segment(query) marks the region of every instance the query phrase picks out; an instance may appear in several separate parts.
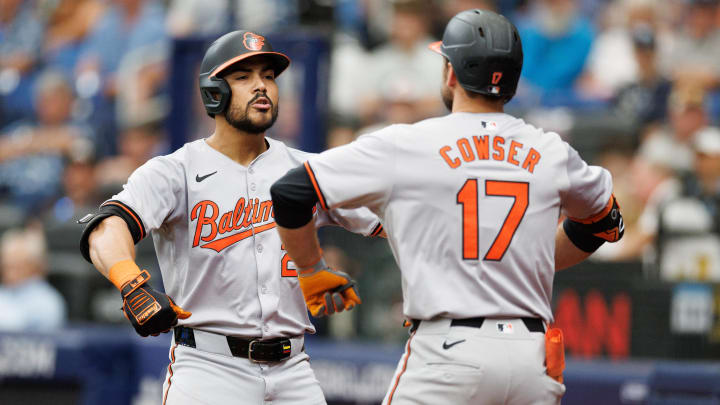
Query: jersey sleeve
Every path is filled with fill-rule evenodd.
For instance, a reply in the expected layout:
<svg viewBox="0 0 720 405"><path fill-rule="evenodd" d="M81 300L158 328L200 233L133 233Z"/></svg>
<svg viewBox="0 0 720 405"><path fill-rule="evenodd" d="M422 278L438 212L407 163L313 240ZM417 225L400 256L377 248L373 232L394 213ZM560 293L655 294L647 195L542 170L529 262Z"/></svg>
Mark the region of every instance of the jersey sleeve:
<svg viewBox="0 0 720 405"><path fill-rule="evenodd" d="M115 195L102 205L115 205L129 213L132 220L136 221L141 233L140 240L150 232L160 227L176 210L179 198L183 190L185 176L178 164L165 157L157 157L150 160L132 173L122 191ZM132 232L133 224L129 224Z"/></svg>
<svg viewBox="0 0 720 405"><path fill-rule="evenodd" d="M373 237L379 235L383 229L379 218L368 209L364 207L353 209L335 209L327 211L319 209L316 221L316 227L331 225L336 225L344 228L349 231L363 235Z"/></svg>
<svg viewBox="0 0 720 405"><path fill-rule="evenodd" d="M567 152L566 173L567 178L566 187L561 190L561 201L563 213L573 219L586 219L603 211L611 201L612 191L612 179L610 173L602 167L589 165L581 158L576 150L566 143Z"/></svg>
<svg viewBox="0 0 720 405"><path fill-rule="evenodd" d="M381 212L388 200L392 188L394 173L395 161L394 144L392 140L392 130L398 126L392 126L382 130L362 136L352 143L326 151L311 158L305 165L323 209L350 208L366 206L376 213Z"/></svg>

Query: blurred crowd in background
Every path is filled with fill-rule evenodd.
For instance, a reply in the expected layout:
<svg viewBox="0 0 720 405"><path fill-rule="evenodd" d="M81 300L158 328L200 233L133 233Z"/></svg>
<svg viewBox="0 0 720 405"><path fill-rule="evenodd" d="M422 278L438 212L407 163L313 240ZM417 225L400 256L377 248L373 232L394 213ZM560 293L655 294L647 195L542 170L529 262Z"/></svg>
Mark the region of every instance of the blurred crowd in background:
<svg viewBox="0 0 720 405"><path fill-rule="evenodd" d="M408 123L447 113L440 99L442 58L427 50L428 43L441 38L444 26L455 13L468 8L493 9L509 17L519 28L526 60L517 94L506 111L548 131L556 131L590 161L611 170L626 223L626 237L619 243L601 248L592 259L607 261L638 261L650 279L720 282L720 93L720 0L219 0L0 0L0 231L6 231L1 240L0 329L54 328L69 321L122 322L118 296L109 284L84 263L77 252L78 219L119 190L131 172L152 156L169 152L165 121L169 111L169 57L174 41L192 37L213 38L233 29L255 30L264 34L313 30L327 36L332 47L328 77L329 109L327 148L350 142L363 133L391 123ZM400 328L401 298L398 273L386 242L359 241L334 230L326 233L328 261L357 274L366 302L359 310L362 323L348 315L328 326L330 334L391 340L406 333ZM43 315L57 319L12 318L7 315L21 297L57 309ZM268 135L292 141L296 126L290 111L304 107L287 103L282 107L281 121ZM199 124L196 137L209 137L213 121L203 116L200 98L196 97ZM154 263L151 241L143 241L138 255Z"/></svg>

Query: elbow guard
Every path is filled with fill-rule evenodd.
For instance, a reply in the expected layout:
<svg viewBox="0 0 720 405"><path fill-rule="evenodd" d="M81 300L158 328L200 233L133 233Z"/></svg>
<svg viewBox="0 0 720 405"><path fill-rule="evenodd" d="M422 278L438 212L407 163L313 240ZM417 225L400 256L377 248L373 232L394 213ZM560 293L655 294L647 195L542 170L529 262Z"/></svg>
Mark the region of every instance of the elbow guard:
<svg viewBox="0 0 720 405"><path fill-rule="evenodd" d="M607 208L599 214L584 220L567 218L563 223L563 228L569 239L580 249L586 252L591 253L595 251L605 242L616 242L621 239L624 234L624 225L619 206L613 194Z"/></svg>
<svg viewBox="0 0 720 405"><path fill-rule="evenodd" d="M272 185L270 191L273 203L274 216L277 224L283 227L292 229L299 228L310 222L313 216L313 209L318 201L317 195L307 172L303 165L291 170Z"/></svg>
<svg viewBox="0 0 720 405"><path fill-rule="evenodd" d="M146 234L144 226L132 209L118 201L113 200L107 202L102 205L97 213L89 214L76 222L85 225L80 241L80 251L82 255L88 262L92 263L89 251L89 237L93 230L106 218L112 216L117 216L123 219L126 223L131 234L135 245L144 238Z"/></svg>

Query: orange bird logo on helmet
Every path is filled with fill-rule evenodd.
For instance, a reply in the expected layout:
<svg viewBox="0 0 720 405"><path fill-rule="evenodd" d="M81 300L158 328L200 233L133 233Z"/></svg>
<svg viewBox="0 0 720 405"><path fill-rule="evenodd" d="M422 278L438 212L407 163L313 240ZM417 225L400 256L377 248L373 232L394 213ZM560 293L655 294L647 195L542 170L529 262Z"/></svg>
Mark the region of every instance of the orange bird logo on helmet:
<svg viewBox="0 0 720 405"><path fill-rule="evenodd" d="M246 48L250 50L257 51L261 50L264 45L265 38L259 35L255 34L251 32L246 32L243 36L243 43Z"/></svg>

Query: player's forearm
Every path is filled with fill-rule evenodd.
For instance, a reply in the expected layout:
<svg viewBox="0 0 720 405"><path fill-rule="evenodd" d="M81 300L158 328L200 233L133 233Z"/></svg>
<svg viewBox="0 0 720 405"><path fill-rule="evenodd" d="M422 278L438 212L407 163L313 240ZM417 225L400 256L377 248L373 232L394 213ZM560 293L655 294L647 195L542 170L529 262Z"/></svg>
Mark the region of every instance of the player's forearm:
<svg viewBox="0 0 720 405"><path fill-rule="evenodd" d="M302 270L313 267L322 257L319 243L316 232L315 221L311 210L318 201L315 191L304 167L300 166L290 171L274 183L270 190L272 198L278 232L286 250L295 264Z"/></svg>
<svg viewBox="0 0 720 405"><path fill-rule="evenodd" d="M299 269L304 269L311 268L321 259L322 255L315 228L314 219L302 227L296 228L288 228L278 225L277 229L284 246L290 257Z"/></svg>
<svg viewBox="0 0 720 405"><path fill-rule="evenodd" d="M91 233L89 239L89 247L90 257L97 270L107 278L109 275L109 269L115 264L121 261L128 260L134 260L135 254L133 239L124 220L116 216L110 216L102 221Z"/></svg>
<svg viewBox="0 0 720 405"><path fill-rule="evenodd" d="M592 254L584 251L575 246L571 240L568 237L563 228L562 224L560 224L557 230L555 244L555 270L557 271L565 269L583 261Z"/></svg>

